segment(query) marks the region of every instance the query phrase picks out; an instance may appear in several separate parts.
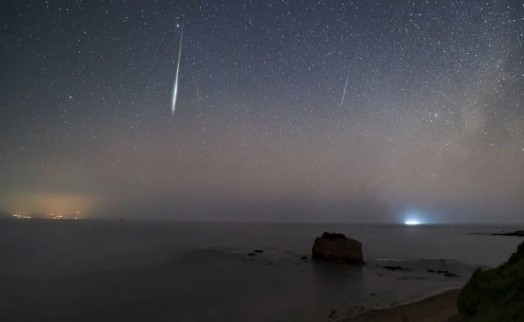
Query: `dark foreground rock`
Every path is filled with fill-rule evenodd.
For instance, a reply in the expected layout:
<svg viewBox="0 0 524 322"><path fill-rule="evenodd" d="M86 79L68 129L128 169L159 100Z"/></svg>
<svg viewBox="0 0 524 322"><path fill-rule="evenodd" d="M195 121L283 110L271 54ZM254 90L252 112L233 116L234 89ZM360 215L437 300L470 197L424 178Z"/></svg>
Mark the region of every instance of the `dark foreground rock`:
<svg viewBox="0 0 524 322"><path fill-rule="evenodd" d="M458 300L458 305L459 311L466 321L471 322L489 322L524 321L524 241L518 247L517 251L512 255L508 261L495 269L485 270L478 269L472 276L469 282L465 285L460 294Z"/></svg>
<svg viewBox="0 0 524 322"><path fill-rule="evenodd" d="M491 235L498 236L509 236L524 237L524 230L518 230L516 231L504 233L495 233Z"/></svg>
<svg viewBox="0 0 524 322"><path fill-rule="evenodd" d="M458 315L454 315L450 317L447 322L465 322L464 318L462 316Z"/></svg>
<svg viewBox="0 0 524 322"><path fill-rule="evenodd" d="M364 264L362 249L362 246L360 242L356 240L348 238L342 234L325 232L322 236L316 238L312 250L312 260L322 260L350 264Z"/></svg>

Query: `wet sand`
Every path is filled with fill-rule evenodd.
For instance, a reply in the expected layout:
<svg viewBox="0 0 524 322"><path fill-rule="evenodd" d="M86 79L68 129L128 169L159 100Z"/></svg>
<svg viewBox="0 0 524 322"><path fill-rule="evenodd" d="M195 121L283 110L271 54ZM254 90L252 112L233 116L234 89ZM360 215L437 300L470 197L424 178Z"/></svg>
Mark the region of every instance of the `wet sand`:
<svg viewBox="0 0 524 322"><path fill-rule="evenodd" d="M460 289L456 289L447 291L437 295L424 299L420 301L381 310L374 310L349 319L343 320L345 322L418 322L422 321L427 322L447 322L451 316L456 315L458 311L456 304Z"/></svg>

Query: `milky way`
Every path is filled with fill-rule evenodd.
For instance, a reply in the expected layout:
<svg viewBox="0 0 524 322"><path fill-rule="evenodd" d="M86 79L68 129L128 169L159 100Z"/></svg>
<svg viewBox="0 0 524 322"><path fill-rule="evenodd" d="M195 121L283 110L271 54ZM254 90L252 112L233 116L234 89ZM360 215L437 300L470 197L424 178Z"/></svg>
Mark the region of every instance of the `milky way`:
<svg viewBox="0 0 524 322"><path fill-rule="evenodd" d="M524 6L518 1L271 1L182 1L132 2L82 1L22 2L10 0L2 2L0 58L2 62L0 109L0 209L6 212L67 213L78 211L90 217L111 217L258 221L403 222L407 214L416 213L430 222L524 222ZM182 50L172 44L181 37L182 16L184 25L183 54L177 95L173 91L173 60ZM170 102L177 118L165 117Z"/></svg>

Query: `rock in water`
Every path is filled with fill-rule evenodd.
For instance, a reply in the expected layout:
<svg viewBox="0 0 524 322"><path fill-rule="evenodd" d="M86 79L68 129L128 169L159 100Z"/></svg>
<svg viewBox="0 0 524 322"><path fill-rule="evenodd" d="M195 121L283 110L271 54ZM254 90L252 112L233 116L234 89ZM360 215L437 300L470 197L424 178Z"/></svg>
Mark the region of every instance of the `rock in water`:
<svg viewBox="0 0 524 322"><path fill-rule="evenodd" d="M337 233L332 233L324 232L321 237L316 237L312 250L312 260L322 260L340 263L355 264L364 264L362 249L362 246L360 242L356 240L348 238L345 235Z"/></svg>
<svg viewBox="0 0 524 322"><path fill-rule="evenodd" d="M508 261L495 269L485 270L478 269L472 276L469 282L465 285L458 298L458 304L459 312L465 317L465 321L478 322L487 322L524 321L524 242L518 246L517 252L513 253Z"/></svg>

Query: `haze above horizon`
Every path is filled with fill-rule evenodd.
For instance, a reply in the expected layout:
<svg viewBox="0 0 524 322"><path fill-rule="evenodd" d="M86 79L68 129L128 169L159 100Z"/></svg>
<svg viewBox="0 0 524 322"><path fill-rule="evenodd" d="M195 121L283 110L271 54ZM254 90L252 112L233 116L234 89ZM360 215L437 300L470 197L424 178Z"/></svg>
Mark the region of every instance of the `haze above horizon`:
<svg viewBox="0 0 524 322"><path fill-rule="evenodd" d="M6 0L0 13L0 58L2 62L0 108L0 208L8 213L73 214L78 212L87 217L226 221L451 223L458 222L524 223L524 6L514 1L350 1L246 1L237 3L221 0L135 2L79 1L25 2ZM176 110L172 113L173 93L176 97Z"/></svg>

